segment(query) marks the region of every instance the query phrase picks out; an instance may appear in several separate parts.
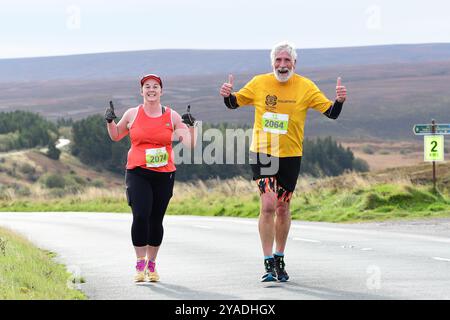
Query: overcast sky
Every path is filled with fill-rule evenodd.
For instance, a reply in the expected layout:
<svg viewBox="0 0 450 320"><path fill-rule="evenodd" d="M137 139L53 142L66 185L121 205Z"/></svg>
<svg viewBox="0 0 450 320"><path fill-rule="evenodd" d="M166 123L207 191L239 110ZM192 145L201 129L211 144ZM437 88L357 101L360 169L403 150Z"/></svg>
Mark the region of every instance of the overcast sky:
<svg viewBox="0 0 450 320"><path fill-rule="evenodd" d="M389 0L343 0L339 1L263 0L128 0L124 1L88 0L0 0L0 58L61 55L84 53L174 48L211 49L269 49L276 43L283 40L290 40L299 48L314 48L392 44L450 42L450 0L411 0L407 1Z"/></svg>

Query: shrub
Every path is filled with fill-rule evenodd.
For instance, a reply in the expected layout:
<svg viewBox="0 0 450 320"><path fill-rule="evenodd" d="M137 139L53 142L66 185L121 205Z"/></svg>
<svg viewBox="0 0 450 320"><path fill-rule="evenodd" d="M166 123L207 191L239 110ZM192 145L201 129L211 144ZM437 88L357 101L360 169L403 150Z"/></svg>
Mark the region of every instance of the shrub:
<svg viewBox="0 0 450 320"><path fill-rule="evenodd" d="M95 180L91 182L93 183L91 183L93 187L102 188L104 187L104 183L103 181L99 179L95 179Z"/></svg>
<svg viewBox="0 0 450 320"><path fill-rule="evenodd" d="M76 184L84 186L85 184L86 186L86 180L82 177L76 175L72 175L74 176L71 176L73 180Z"/></svg>
<svg viewBox="0 0 450 320"><path fill-rule="evenodd" d="M368 172L370 169L369 164L364 160L359 158L355 158L353 161L352 166L353 166L353 170L357 172Z"/></svg>
<svg viewBox="0 0 450 320"><path fill-rule="evenodd" d="M28 187L17 184L13 184L12 186L16 195L19 196L23 197L27 197L31 195L31 192L29 188Z"/></svg>
<svg viewBox="0 0 450 320"><path fill-rule="evenodd" d="M31 175L36 173L36 168L27 163L25 163L19 166L20 173L21 172L26 175Z"/></svg>
<svg viewBox="0 0 450 320"><path fill-rule="evenodd" d="M368 210L372 210L378 208L378 207L386 205L386 201L375 193L368 193L365 198L364 201L363 205L363 209Z"/></svg>
<svg viewBox="0 0 450 320"><path fill-rule="evenodd" d="M375 153L375 152L372 146L368 145L366 145L362 148L362 152L366 154L370 154L370 155Z"/></svg>
<svg viewBox="0 0 450 320"><path fill-rule="evenodd" d="M64 177L59 174L49 174L45 179L44 184L47 188L51 189L58 188L64 188L66 184L65 181Z"/></svg>
<svg viewBox="0 0 450 320"><path fill-rule="evenodd" d="M55 160L59 160L61 152L59 149L57 149L54 142L49 142L48 147L47 153L46 153L49 158Z"/></svg>
<svg viewBox="0 0 450 320"><path fill-rule="evenodd" d="M411 150L406 149L402 149L401 151L400 149L400 154L402 155L406 155L411 153Z"/></svg>

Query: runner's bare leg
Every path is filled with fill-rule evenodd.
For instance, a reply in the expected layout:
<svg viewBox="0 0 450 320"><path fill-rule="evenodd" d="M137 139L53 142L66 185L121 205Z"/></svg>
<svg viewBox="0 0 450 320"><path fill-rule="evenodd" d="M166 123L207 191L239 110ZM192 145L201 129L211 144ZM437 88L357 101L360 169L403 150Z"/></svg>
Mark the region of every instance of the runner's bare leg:
<svg viewBox="0 0 450 320"><path fill-rule="evenodd" d="M155 261L159 250L160 246L147 246L147 259L153 261Z"/></svg>
<svg viewBox="0 0 450 320"><path fill-rule="evenodd" d="M275 220L275 247L277 252L284 253L288 235L290 229L291 223L291 215L289 207L290 203L279 201L278 200L276 205Z"/></svg>
<svg viewBox="0 0 450 320"><path fill-rule="evenodd" d="M274 218L276 207L276 196L274 192L269 192L261 194L260 200L260 212L258 225L259 231L263 252L265 256L269 256L273 254L273 248L275 233L275 227Z"/></svg>

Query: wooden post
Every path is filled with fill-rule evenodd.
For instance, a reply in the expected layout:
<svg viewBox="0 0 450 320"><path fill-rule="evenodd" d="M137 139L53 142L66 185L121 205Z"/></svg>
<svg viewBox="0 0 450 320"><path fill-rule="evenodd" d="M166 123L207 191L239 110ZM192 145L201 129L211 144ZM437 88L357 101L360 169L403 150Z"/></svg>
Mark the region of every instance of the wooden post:
<svg viewBox="0 0 450 320"><path fill-rule="evenodd" d="M433 168L433 189L435 193L437 191L436 186L436 162L434 161L432 162ZM435 121L436 120L432 119L431 123L432 125L431 127L432 131L433 136L436 132L436 126Z"/></svg>

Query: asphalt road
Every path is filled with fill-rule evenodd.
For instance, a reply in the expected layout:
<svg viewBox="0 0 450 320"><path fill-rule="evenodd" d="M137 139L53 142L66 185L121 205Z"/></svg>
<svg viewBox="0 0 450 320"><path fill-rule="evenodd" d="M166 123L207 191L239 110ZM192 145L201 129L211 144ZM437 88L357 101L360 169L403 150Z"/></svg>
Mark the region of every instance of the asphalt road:
<svg viewBox="0 0 450 320"><path fill-rule="evenodd" d="M58 260L67 265L70 270L85 279L86 283L78 285L90 299L304 299L450 299L450 219L386 223L360 224L340 224L293 222L289 237L285 260L291 279L288 283L260 283L259 279L263 271L262 256L257 229L257 219L250 219L180 216L166 216L165 221L165 235L157 265L161 278L160 283L133 284L135 258L130 236L131 214L83 213L0 213L0 226L8 227L23 234L38 246L58 253Z"/></svg>

